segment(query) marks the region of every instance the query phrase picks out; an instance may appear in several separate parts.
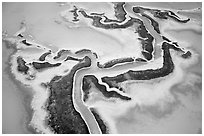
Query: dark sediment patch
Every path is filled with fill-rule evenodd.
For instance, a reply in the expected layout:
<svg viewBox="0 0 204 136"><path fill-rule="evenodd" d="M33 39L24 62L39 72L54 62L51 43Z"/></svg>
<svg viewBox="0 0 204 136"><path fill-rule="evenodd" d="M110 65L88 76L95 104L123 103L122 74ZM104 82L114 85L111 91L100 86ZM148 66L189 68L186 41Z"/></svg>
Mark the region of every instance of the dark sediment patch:
<svg viewBox="0 0 204 136"><path fill-rule="evenodd" d="M157 70L152 69L142 70L137 71L129 70L129 71L122 74L116 75L118 76L110 77L106 77L108 76L102 77L102 82L106 83L108 84L110 88L115 87L117 87L117 83L120 83L129 80L148 80L157 78L166 76L171 73L173 72L174 68L174 64L171 57L169 48L170 49L173 49L177 51L182 51L181 49L176 47L173 45L166 42L164 42L162 43L163 57L163 67L161 68L155 69ZM126 76L127 75L129 76Z"/></svg>
<svg viewBox="0 0 204 136"><path fill-rule="evenodd" d="M93 55L96 57L94 58L98 58L98 57L97 53L93 52Z"/></svg>
<svg viewBox="0 0 204 136"><path fill-rule="evenodd" d="M178 18L174 16L168 14L168 16L177 22L182 23L186 23L190 21L190 18L189 18L185 20L181 20Z"/></svg>
<svg viewBox="0 0 204 136"><path fill-rule="evenodd" d="M156 32L159 34L160 34L159 25L160 24L149 16L145 14L142 14L142 16L143 16L150 20L151 24Z"/></svg>
<svg viewBox="0 0 204 136"><path fill-rule="evenodd" d="M148 32L145 27L143 23L137 28L136 33L138 33L141 38L149 38L147 36Z"/></svg>
<svg viewBox="0 0 204 136"><path fill-rule="evenodd" d="M33 67L37 70L46 69L47 68L56 67L61 65L61 63L58 63L52 64L48 62L42 62L44 63L40 62L32 62Z"/></svg>
<svg viewBox="0 0 204 136"><path fill-rule="evenodd" d="M138 62L147 62L145 59L141 58L136 58L135 61Z"/></svg>
<svg viewBox="0 0 204 136"><path fill-rule="evenodd" d="M82 82L83 82L82 88L83 92L83 101L86 102L87 101L89 97L89 92L90 94L89 89L91 88L91 84L89 83L92 81L89 81L86 79L84 77Z"/></svg>
<svg viewBox="0 0 204 136"><path fill-rule="evenodd" d="M138 13L144 13L142 12L146 11L150 12L154 17L161 19L164 19L165 20L170 18L177 22L182 23L186 23L191 20L189 18L185 20L180 20L180 19L173 11L167 10L152 9L141 7L137 7L139 6L135 7L132 8L133 12Z"/></svg>
<svg viewBox="0 0 204 136"><path fill-rule="evenodd" d="M134 7L133 6L132 11L135 13L143 13L143 8L138 6Z"/></svg>
<svg viewBox="0 0 204 136"><path fill-rule="evenodd" d="M29 43L25 40L22 40L21 42L26 45L29 46L33 45Z"/></svg>
<svg viewBox="0 0 204 136"><path fill-rule="evenodd" d="M170 42L172 41L167 38L168 37L163 36L162 35L162 39L168 42Z"/></svg>
<svg viewBox="0 0 204 136"><path fill-rule="evenodd" d="M114 7L115 17L120 21L118 22L122 22L126 19L125 15L127 14L124 9L125 3L126 2L116 2L114 5Z"/></svg>
<svg viewBox="0 0 204 136"><path fill-rule="evenodd" d="M153 57L151 53L144 51L141 52L145 59L149 61L153 58L151 57Z"/></svg>
<svg viewBox="0 0 204 136"><path fill-rule="evenodd" d="M169 15L179 18L179 16L178 16L173 12L169 10L168 9Z"/></svg>
<svg viewBox="0 0 204 136"><path fill-rule="evenodd" d="M102 22L107 23L120 23L120 21L118 20L110 19L106 16L102 16L106 19Z"/></svg>
<svg viewBox="0 0 204 136"><path fill-rule="evenodd" d="M87 98L89 91L87 91L88 89L91 85L93 83L96 88L102 93L104 97L109 98L119 98L119 99L128 101L132 99L126 96L124 96L120 94L115 91L107 91L106 86L104 85L102 85L98 83L98 79L93 75L87 75L83 77L83 81L84 85L83 83L82 88L85 88L85 91L83 91L84 93L85 98L87 99Z"/></svg>
<svg viewBox="0 0 204 136"><path fill-rule="evenodd" d="M97 62L97 67L99 68L103 68L103 66L104 65L100 64L100 62Z"/></svg>
<svg viewBox="0 0 204 136"><path fill-rule="evenodd" d="M75 61L82 61L82 59L74 58L76 57L67 56L67 57L64 61L72 60Z"/></svg>
<svg viewBox="0 0 204 136"><path fill-rule="evenodd" d="M140 40L142 45L142 49L147 52L149 52L151 54L153 52L153 48L152 41L154 40L149 39L149 38L145 40L141 38L138 38L138 40Z"/></svg>
<svg viewBox="0 0 204 136"><path fill-rule="evenodd" d="M103 16L105 14L103 13L96 13L93 12L89 14L92 15Z"/></svg>
<svg viewBox="0 0 204 136"><path fill-rule="evenodd" d="M132 62L134 62L134 59L130 57L131 58L126 58L116 59L109 61L104 64L103 65L99 64L100 68L110 68L118 64Z"/></svg>
<svg viewBox="0 0 204 136"><path fill-rule="evenodd" d="M166 37L164 36L162 36L162 39L166 41L171 43L172 44L176 45L178 48L179 46L177 42L173 42Z"/></svg>
<svg viewBox="0 0 204 136"><path fill-rule="evenodd" d="M70 12L72 12L74 17L72 18L75 18L71 21L75 22L79 21L78 16L79 16L77 12L78 10L78 9L75 5L73 10L70 10Z"/></svg>
<svg viewBox="0 0 204 136"><path fill-rule="evenodd" d="M39 61L45 61L45 58L49 55L51 54L51 50L48 50L50 51L43 54L39 57Z"/></svg>
<svg viewBox="0 0 204 136"><path fill-rule="evenodd" d="M176 42L172 42L172 44L177 45L175 46L179 47L178 43Z"/></svg>
<svg viewBox="0 0 204 136"><path fill-rule="evenodd" d="M22 34L18 34L17 36L23 38L23 35Z"/></svg>
<svg viewBox="0 0 204 136"><path fill-rule="evenodd" d="M101 118L100 116L94 108L90 108L90 110L94 116L99 126L102 133L103 134L109 134L109 132L108 128L104 122Z"/></svg>
<svg viewBox="0 0 204 136"><path fill-rule="evenodd" d="M53 57L53 59L58 59L59 58L64 54L70 52L70 50L67 50L63 49L59 51L58 51L56 56Z"/></svg>
<svg viewBox="0 0 204 136"><path fill-rule="evenodd" d="M153 48L152 41L153 43L154 38L146 29L146 28L143 23L138 27L137 31L139 35L140 37L142 37L137 39L140 40L142 45L142 49L143 49L142 53L147 60L151 60L153 56L152 54L154 49Z"/></svg>
<svg viewBox="0 0 204 136"><path fill-rule="evenodd" d="M17 68L18 72L20 72L26 74L27 74L27 73L29 69L29 68L30 67L26 66L26 62L22 57L18 56L17 59L17 64L18 64Z"/></svg>
<svg viewBox="0 0 204 136"><path fill-rule="evenodd" d="M168 19L168 15L167 17L168 13L169 12L163 12L159 10L151 10L153 15L154 15L154 17L161 19L166 19L164 20Z"/></svg>
<svg viewBox="0 0 204 136"><path fill-rule="evenodd" d="M136 34L137 32L138 34L141 38L149 38L147 37L148 31L147 32L146 28L143 22L141 22L139 26L136 30Z"/></svg>
<svg viewBox="0 0 204 136"><path fill-rule="evenodd" d="M185 58L190 58L192 54L191 53L190 51L185 52L187 53L182 54L182 57Z"/></svg>
<svg viewBox="0 0 204 136"><path fill-rule="evenodd" d="M83 60L74 66L68 75L62 77L58 80L51 80L51 82L47 85L49 85L50 95L47 102L47 108L46 108L49 113L48 122L48 126L55 132L53 133L62 134L88 134L89 132L88 128L85 122L78 111L74 108L73 100L72 100L73 78L77 70L81 69L82 68L89 67L91 66L91 62L90 58L86 56Z"/></svg>
<svg viewBox="0 0 204 136"><path fill-rule="evenodd" d="M83 49L76 51L75 54L80 54L87 53L91 53L93 52L89 49Z"/></svg>
<svg viewBox="0 0 204 136"><path fill-rule="evenodd" d="M81 49L75 52L76 55L88 54L92 54L97 58L98 58L97 53L96 53L89 49Z"/></svg>
<svg viewBox="0 0 204 136"><path fill-rule="evenodd" d="M50 82L55 82L62 78L62 76L54 76Z"/></svg>

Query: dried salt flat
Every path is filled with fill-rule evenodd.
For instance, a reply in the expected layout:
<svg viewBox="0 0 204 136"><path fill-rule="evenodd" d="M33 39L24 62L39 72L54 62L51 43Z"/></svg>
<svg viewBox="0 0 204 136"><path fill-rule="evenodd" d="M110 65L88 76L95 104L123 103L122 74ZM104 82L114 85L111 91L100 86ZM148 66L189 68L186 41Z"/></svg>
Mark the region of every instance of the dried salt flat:
<svg viewBox="0 0 204 136"><path fill-rule="evenodd" d="M73 27L67 27L66 21L62 18L71 18L71 14L67 14L67 7L72 8L74 4L84 9L90 8L87 13L94 8L93 6L85 3L72 3L65 6L61 6L63 10L52 3L39 5L39 3L35 3L34 6L26 3L24 10L30 14L24 18L26 21L26 30L23 28L12 36L7 35L4 40L9 42L16 46L16 48L21 50L12 55L11 64L11 71L17 80L28 87L32 88L34 95L31 105L34 111L34 112L30 125L34 127L37 132L46 133L53 133L45 123L45 119L48 114L45 108L45 103L49 96L49 90L45 88L42 84L50 81L54 76L59 75L63 76L69 73L73 66L78 63L75 61L71 61L53 60L54 53L45 60L51 63L59 62L63 64L59 67L51 68L38 72L31 68L27 77L16 70L17 64L15 59L19 56L21 56L28 62L36 61L41 54L51 49L55 50L66 49L70 49L74 52L84 48L90 49L99 56L98 61L103 62L113 58L121 58L125 56L130 56L139 57L141 49L137 45L139 44L136 38L132 38L132 29L122 30L107 30L107 31L93 27L88 19L82 19L83 24L82 28L73 24ZM81 78L80 74L76 74L74 82L74 89L73 102L77 111L83 113L87 110L87 115L82 116L88 126L92 123L94 123L86 120L90 118L87 107L95 107L99 112L102 119L106 122L110 129L110 133L129 133L133 130L129 130L122 132L119 125L117 125L121 118L128 118L128 112L136 107L155 106L159 106L160 111L165 111L167 104L176 102L178 97L181 99L182 103L188 103L190 98L186 98L180 95L176 97L171 91L171 87L179 83L182 83L185 78L185 72L187 68L197 63L199 55L192 49L192 58L185 60L179 56L182 55L171 50L171 55L175 64L175 68L174 72L158 81L159 80L155 80L140 82L128 81L121 85L126 89L122 95L130 96L132 99L130 102L114 99L114 102L100 100L90 104L86 103L86 107L83 106L81 100L75 98L81 98L82 92L77 85ZM191 122L191 120L186 120L184 117L190 116L192 120L196 124L193 129L188 127L189 133L193 133L200 126L200 122L195 119L193 112L197 112L195 116L199 118L199 106L196 108L185 104L184 107L179 107L171 116L159 121L158 125L155 128L151 126L157 121L154 117L148 116L145 120L146 114L142 116L140 122L144 121L143 126L139 126L137 121L140 117L140 111L135 112L136 117L132 116L136 121L131 128L136 130L131 133L157 133L170 133L174 131L178 132L187 130L183 128L179 130L175 128L167 129L171 123L175 124L177 117L180 117L182 112L192 110L192 111L185 114L182 118L186 122ZM104 75L113 76L123 73L129 70L143 70L151 68L156 69L161 67L163 63L163 52L161 52L161 56L147 64L136 67L133 65L129 67L114 67L113 69L101 70L93 66L89 69L83 69L79 72L82 76L84 73L94 75L99 79L99 83L104 85L107 87L107 91L111 91L108 85L102 82L101 79ZM20 44L21 38L16 38L16 34L22 32L27 36L32 35L33 40L32 44L37 45L41 48L41 52L30 53L31 48ZM173 23L167 21L168 25L160 23L165 34L169 33L166 31L172 24L176 28L181 28L177 23ZM202 26L196 25L192 22L182 26L182 29L190 28L199 30ZM50 12L45 12L36 18L31 15L36 15L35 11L39 13L46 8ZM159 127L163 125L166 121L170 122L165 125L164 129L160 131ZM113 8L110 7L106 14L113 14ZM186 47L190 48L193 44L189 44L186 46L180 46L185 48ZM92 133L98 133L94 128ZM199 105L200 100L194 102ZM178 41L177 37L172 40ZM197 76L192 76L193 78L197 79ZM146 125L149 130L144 129ZM29 79L31 75L34 77ZM60 16L56 13L61 13ZM119 92L117 89L114 90Z"/></svg>

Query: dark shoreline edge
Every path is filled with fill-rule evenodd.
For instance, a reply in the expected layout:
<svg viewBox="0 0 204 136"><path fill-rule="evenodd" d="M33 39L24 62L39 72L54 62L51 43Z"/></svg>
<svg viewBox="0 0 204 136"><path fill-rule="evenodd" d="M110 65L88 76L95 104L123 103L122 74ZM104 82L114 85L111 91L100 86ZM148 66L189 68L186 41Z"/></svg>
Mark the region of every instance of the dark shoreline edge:
<svg viewBox="0 0 204 136"><path fill-rule="evenodd" d="M44 53L40 56L38 60L41 61L45 61L46 57L52 53L50 49L49 51Z"/></svg>
<svg viewBox="0 0 204 136"><path fill-rule="evenodd" d="M97 122L102 133L103 134L109 134L109 130L105 123L104 122L101 118L99 114L98 114L96 109L94 108L90 108L91 113L92 113L96 120L96 122Z"/></svg>
<svg viewBox="0 0 204 136"><path fill-rule="evenodd" d="M100 64L100 62L97 62L97 66L100 68L110 68L117 65L121 65L125 63L129 63L134 62L134 58L128 57L130 58L124 58L114 59L104 63L105 64Z"/></svg>

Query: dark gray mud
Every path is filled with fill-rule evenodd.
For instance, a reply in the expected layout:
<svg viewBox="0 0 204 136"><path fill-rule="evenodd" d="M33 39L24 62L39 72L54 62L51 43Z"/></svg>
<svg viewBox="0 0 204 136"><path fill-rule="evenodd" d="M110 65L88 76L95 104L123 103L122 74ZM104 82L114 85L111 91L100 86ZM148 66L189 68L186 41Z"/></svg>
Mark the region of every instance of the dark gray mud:
<svg viewBox="0 0 204 136"><path fill-rule="evenodd" d="M53 133L62 134L86 134L90 133L88 129L88 127L78 111L75 109L72 98L73 80L76 71L82 68L91 66L91 59L86 56L84 59L73 67L69 74L63 77L58 78L57 82L55 78L53 78L49 84L48 84L50 92L50 95L48 99L47 105L47 109L49 113L48 122L48 126L55 132Z"/></svg>
<svg viewBox="0 0 204 136"><path fill-rule="evenodd" d="M110 68L118 64L125 63L135 62L134 61L134 59L132 58L122 58L120 59L115 59L107 62L102 65L103 64L98 63L98 67L101 68Z"/></svg>
<svg viewBox="0 0 204 136"><path fill-rule="evenodd" d="M133 11L136 13L141 13L145 11L146 11L150 12L153 16L157 18L166 20L168 19L172 19L177 22L182 23L186 23L190 21L190 18L183 20L181 20L179 16L174 13L173 11L167 10L152 9L141 7L135 6L134 8L133 6Z"/></svg>
<svg viewBox="0 0 204 136"><path fill-rule="evenodd" d="M33 45L29 43L25 40L22 40L22 43L26 45L26 46L30 46Z"/></svg>
<svg viewBox="0 0 204 136"><path fill-rule="evenodd" d="M95 118L99 126L102 133L103 134L109 134L109 130L105 123L104 124L103 118L102 120L100 116L97 112L96 109L92 108L90 108L90 110Z"/></svg>
<svg viewBox="0 0 204 136"><path fill-rule="evenodd" d="M46 52L39 57L39 61L45 61L46 57L51 54L51 50L47 52Z"/></svg>
<svg viewBox="0 0 204 136"><path fill-rule="evenodd" d="M26 65L26 61L20 56L17 57L17 62L18 66L17 67L17 71L21 72L22 73L27 74L27 73L29 69L30 68Z"/></svg>
<svg viewBox="0 0 204 136"><path fill-rule="evenodd" d="M75 18L71 21L75 22L79 21L78 16L79 16L77 12L78 10L76 6L75 5L73 10L70 10L70 12L72 12L74 17L72 18Z"/></svg>
<svg viewBox="0 0 204 136"><path fill-rule="evenodd" d="M61 63L58 63L52 64L48 62L32 62L33 67L37 70L41 70L53 67L57 67L61 65Z"/></svg>
<svg viewBox="0 0 204 136"><path fill-rule="evenodd" d="M68 55L64 61L72 60L75 61L82 61L82 59L77 58L69 56Z"/></svg>
<svg viewBox="0 0 204 136"><path fill-rule="evenodd" d="M69 50L61 49L63 50L60 50L58 51L56 56L53 57L53 59L57 59L61 57L63 55L71 51Z"/></svg>

